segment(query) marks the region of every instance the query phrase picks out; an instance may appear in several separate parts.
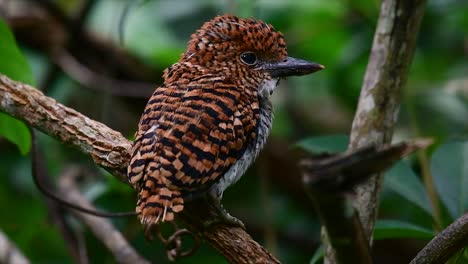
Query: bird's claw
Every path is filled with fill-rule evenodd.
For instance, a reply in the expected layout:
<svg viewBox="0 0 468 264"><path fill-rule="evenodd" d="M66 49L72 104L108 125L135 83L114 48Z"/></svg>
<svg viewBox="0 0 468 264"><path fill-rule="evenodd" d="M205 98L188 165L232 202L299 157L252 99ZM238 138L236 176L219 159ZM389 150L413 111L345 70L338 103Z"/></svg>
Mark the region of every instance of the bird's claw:
<svg viewBox="0 0 468 264"><path fill-rule="evenodd" d="M219 212L219 214L215 217L211 219L204 222L203 224L203 228L206 229L218 224L225 224L233 226L243 228L241 229L246 230L244 223L240 220L236 218L231 215L225 210Z"/></svg>
<svg viewBox="0 0 468 264"><path fill-rule="evenodd" d="M203 228L206 229L217 224L227 224L233 226L243 228L241 229L246 230L244 223L240 220L236 218L231 215L225 210L220 202L220 200L214 197L210 196L210 200L211 200L216 213L210 220L208 220L203 223Z"/></svg>

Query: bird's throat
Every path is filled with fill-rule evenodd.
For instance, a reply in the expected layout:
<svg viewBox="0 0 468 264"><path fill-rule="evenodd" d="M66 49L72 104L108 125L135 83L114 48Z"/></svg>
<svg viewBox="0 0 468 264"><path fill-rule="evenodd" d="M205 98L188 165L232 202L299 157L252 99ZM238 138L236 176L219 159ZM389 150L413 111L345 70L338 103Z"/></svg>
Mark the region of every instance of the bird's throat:
<svg viewBox="0 0 468 264"><path fill-rule="evenodd" d="M259 89L259 95L264 98L269 98L273 93L276 87L278 86L279 82L279 78L273 78L266 80L261 83Z"/></svg>

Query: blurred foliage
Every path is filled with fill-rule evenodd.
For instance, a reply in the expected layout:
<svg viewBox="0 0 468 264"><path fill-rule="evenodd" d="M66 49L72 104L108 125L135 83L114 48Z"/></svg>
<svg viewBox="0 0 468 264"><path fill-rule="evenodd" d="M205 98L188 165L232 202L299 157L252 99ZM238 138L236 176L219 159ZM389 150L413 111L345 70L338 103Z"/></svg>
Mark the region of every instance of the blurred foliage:
<svg viewBox="0 0 468 264"><path fill-rule="evenodd" d="M379 1L254 0L143 0L133 2L123 26L123 47L154 68L165 68L178 60L191 33L216 14L231 13L243 16L254 16L270 23L285 34L289 55L315 61L325 65L326 69L316 74L282 81L273 98L277 116L269 143L259 160L242 180L225 193L223 202L232 213L246 223L249 233L286 263L308 263L320 243L319 222L299 184L299 176L284 168L294 168L297 163L293 153L298 149L286 147L301 144L310 152L345 150L347 138L350 128L368 58L379 10ZM391 259L376 255L378 263L407 263L435 231L434 209L421 176L423 166L429 166L435 186L441 221L444 227L468 209L468 175L465 162L467 158L468 104L468 3L463 0L429 0L408 81L402 98L403 102L394 137L396 141L417 137L433 137L437 143L426 153L430 158L426 161L415 156L399 163L386 173L376 234L376 239L400 238L398 246L412 248L409 254L398 254ZM29 159L21 155L16 146L5 140L0 140L0 227L34 263L71 263L64 241L49 219L43 199L32 183ZM121 131L128 138L132 137L145 101L118 97L83 87L69 76L59 72L47 88L47 95ZM88 157L46 136L41 136L40 140L50 173L56 177L62 173L65 166L71 163L87 167L90 173L82 176L82 192L99 207L111 211L133 210L135 199L134 191L94 166ZM130 1L118 0L97 0L85 26L99 36L118 43L119 24L123 10ZM32 84L29 67L4 24L0 21L0 71L15 79ZM111 220L143 256L159 263L167 262L161 242L146 242L141 227L135 218ZM96 240L87 228L70 217L74 227L84 235L91 263L115 263L101 242ZM52 68L48 56L21 44L38 84L42 84ZM29 138L24 128L13 127L2 114L0 118L0 133L18 146L23 154L29 149ZM221 256L204 244L195 256L179 261L183 263L225 263ZM72 15L79 5L79 0L56 1L65 12ZM394 244L376 243L377 247L387 247L390 252L400 251Z"/></svg>
<svg viewBox="0 0 468 264"><path fill-rule="evenodd" d="M32 73L27 61L18 48L15 41L14 37L3 20L0 18L0 36L2 36L0 43L0 68L0 72L13 79L21 81L28 84L33 84ZM22 154L26 154L29 150L31 144L29 131L25 124L3 113L0 113L0 135L17 145Z"/></svg>
<svg viewBox="0 0 468 264"><path fill-rule="evenodd" d="M450 220L453 220L459 217L464 213L468 211L468 165L465 163L468 159L468 141L450 141L440 146L433 154L431 162L431 167L435 185L441 201L442 201L451 216Z"/></svg>

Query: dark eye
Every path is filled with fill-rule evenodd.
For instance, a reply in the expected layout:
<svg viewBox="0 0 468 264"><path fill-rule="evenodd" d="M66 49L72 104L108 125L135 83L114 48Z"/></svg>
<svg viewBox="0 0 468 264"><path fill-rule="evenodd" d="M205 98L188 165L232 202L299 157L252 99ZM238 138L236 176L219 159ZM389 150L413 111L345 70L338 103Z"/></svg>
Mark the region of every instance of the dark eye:
<svg viewBox="0 0 468 264"><path fill-rule="evenodd" d="M240 59L246 64L248 65L252 65L256 63L257 59L255 53L251 52L245 52L240 55Z"/></svg>

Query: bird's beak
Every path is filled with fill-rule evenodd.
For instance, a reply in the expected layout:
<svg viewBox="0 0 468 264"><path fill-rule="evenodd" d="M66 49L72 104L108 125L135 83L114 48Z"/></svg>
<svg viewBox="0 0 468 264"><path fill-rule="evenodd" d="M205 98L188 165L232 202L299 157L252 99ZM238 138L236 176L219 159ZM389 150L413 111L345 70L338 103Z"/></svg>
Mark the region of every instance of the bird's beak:
<svg viewBox="0 0 468 264"><path fill-rule="evenodd" d="M286 59L282 61L276 62L266 63L259 67L263 70L266 70L270 72L271 76L275 78L280 77L297 76L310 74L325 68L323 65L317 63L299 59L291 57L286 57Z"/></svg>

